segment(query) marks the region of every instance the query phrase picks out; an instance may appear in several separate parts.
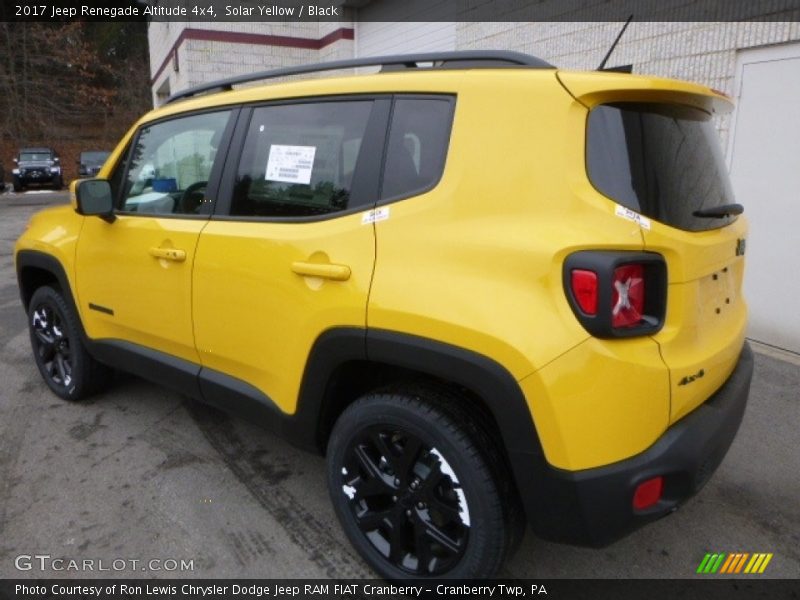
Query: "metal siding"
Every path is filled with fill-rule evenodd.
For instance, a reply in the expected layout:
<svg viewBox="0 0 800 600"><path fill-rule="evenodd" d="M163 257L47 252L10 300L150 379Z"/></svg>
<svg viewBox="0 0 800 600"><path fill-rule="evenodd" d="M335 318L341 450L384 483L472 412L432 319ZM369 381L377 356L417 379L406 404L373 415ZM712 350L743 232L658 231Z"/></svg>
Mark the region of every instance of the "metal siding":
<svg viewBox="0 0 800 600"><path fill-rule="evenodd" d="M797 224L800 220L800 203L796 192L800 187L800 170L797 165L800 154L800 120L791 117L796 111L796 99L800 94L800 43L741 52L737 60L738 104L734 120L730 158L731 175L738 201L744 205L750 228L747 244L747 267L745 281L745 296L750 308L749 336L756 340L800 354L800 312L792 309L792 301L800 296L800 278L784 268L800 255L800 238L797 234Z"/></svg>

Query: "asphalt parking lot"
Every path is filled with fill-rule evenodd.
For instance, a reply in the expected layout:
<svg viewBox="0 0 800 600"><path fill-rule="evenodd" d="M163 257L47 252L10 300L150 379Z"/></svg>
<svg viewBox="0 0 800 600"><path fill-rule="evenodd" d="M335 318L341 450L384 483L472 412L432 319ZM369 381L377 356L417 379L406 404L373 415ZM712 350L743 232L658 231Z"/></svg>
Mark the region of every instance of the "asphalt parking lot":
<svg viewBox="0 0 800 600"><path fill-rule="evenodd" d="M372 576L338 528L325 488L323 459L294 449L270 434L138 379L120 375L110 391L85 403L68 405L51 394L41 380L31 357L25 315L20 307L11 247L31 214L45 205L67 202L67 193L0 194L0 578L64 576L35 562L30 570L18 571L20 555L49 555L54 558L141 561L116 573L74 572L69 576L289 578L300 577L355 578ZM800 391L800 357L762 349L757 353L755 379L743 426L727 458L701 494L670 516L605 549L593 550L546 543L529 534L502 576L516 578L691 578L706 552L767 552L775 554L763 577L800 577ZM191 562L192 570L165 571L171 560ZM154 558L163 561L147 571L141 566Z"/></svg>

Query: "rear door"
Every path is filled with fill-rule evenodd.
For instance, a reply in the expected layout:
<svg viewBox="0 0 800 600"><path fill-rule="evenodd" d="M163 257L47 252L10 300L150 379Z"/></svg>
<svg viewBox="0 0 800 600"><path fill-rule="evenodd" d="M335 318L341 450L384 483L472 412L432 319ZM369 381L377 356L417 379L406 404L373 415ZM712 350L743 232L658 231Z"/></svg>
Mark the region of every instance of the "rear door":
<svg viewBox="0 0 800 600"><path fill-rule="evenodd" d="M706 400L727 378L734 368L743 343L747 309L741 295L744 257L745 220L720 208L735 203L710 110L699 102L691 102L691 96L676 97L666 93L664 98L652 97L644 101L605 102L590 109L587 127L587 173L597 189L620 204L645 217L641 230L645 249L663 255L667 261L668 275L667 310L664 328L654 336L664 360L670 370L671 394L671 422L676 421Z"/></svg>
<svg viewBox="0 0 800 600"><path fill-rule="evenodd" d="M244 109L231 146L242 150L229 156L218 209L201 236L196 253L193 286L194 328L202 367L201 386L208 401L219 404L228 402L224 388L234 388L261 403L265 398L286 413L293 413L307 358L317 337L328 329L343 326L365 328L367 299L375 260L374 226L365 214L376 202L390 98L356 96L271 103Z"/></svg>

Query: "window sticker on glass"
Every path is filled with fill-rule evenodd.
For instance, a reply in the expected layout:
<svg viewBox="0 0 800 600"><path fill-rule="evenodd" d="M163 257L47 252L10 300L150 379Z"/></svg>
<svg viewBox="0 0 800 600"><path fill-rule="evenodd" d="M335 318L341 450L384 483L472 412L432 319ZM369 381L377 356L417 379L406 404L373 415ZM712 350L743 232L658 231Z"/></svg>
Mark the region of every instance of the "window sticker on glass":
<svg viewBox="0 0 800 600"><path fill-rule="evenodd" d="M310 184L312 171L316 150L316 146L301 146L272 144L270 148L265 177L266 180L271 181L301 184Z"/></svg>

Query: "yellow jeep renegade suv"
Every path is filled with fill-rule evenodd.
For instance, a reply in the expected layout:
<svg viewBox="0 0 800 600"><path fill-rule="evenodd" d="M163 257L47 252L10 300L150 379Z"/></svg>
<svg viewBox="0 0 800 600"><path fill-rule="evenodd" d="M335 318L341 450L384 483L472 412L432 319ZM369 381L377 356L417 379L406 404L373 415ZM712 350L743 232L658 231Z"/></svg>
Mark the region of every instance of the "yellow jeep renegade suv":
<svg viewBox="0 0 800 600"><path fill-rule="evenodd" d="M609 72L566 72L528 55L504 52L464 52L342 61L228 79L183 92L134 124L95 179L73 183L73 205L37 214L16 245L16 265L36 362L53 393L77 401L107 384L112 368L132 372L266 425L300 446L327 454L329 492L344 531L363 558L383 577L479 577L495 575L529 524L541 537L599 546L672 511L701 487L722 460L744 416L753 361L744 339L746 309L741 293L746 225L733 198L711 119L731 106L722 95L698 84ZM234 83L366 65L384 65L381 73L278 83L232 91Z"/></svg>

